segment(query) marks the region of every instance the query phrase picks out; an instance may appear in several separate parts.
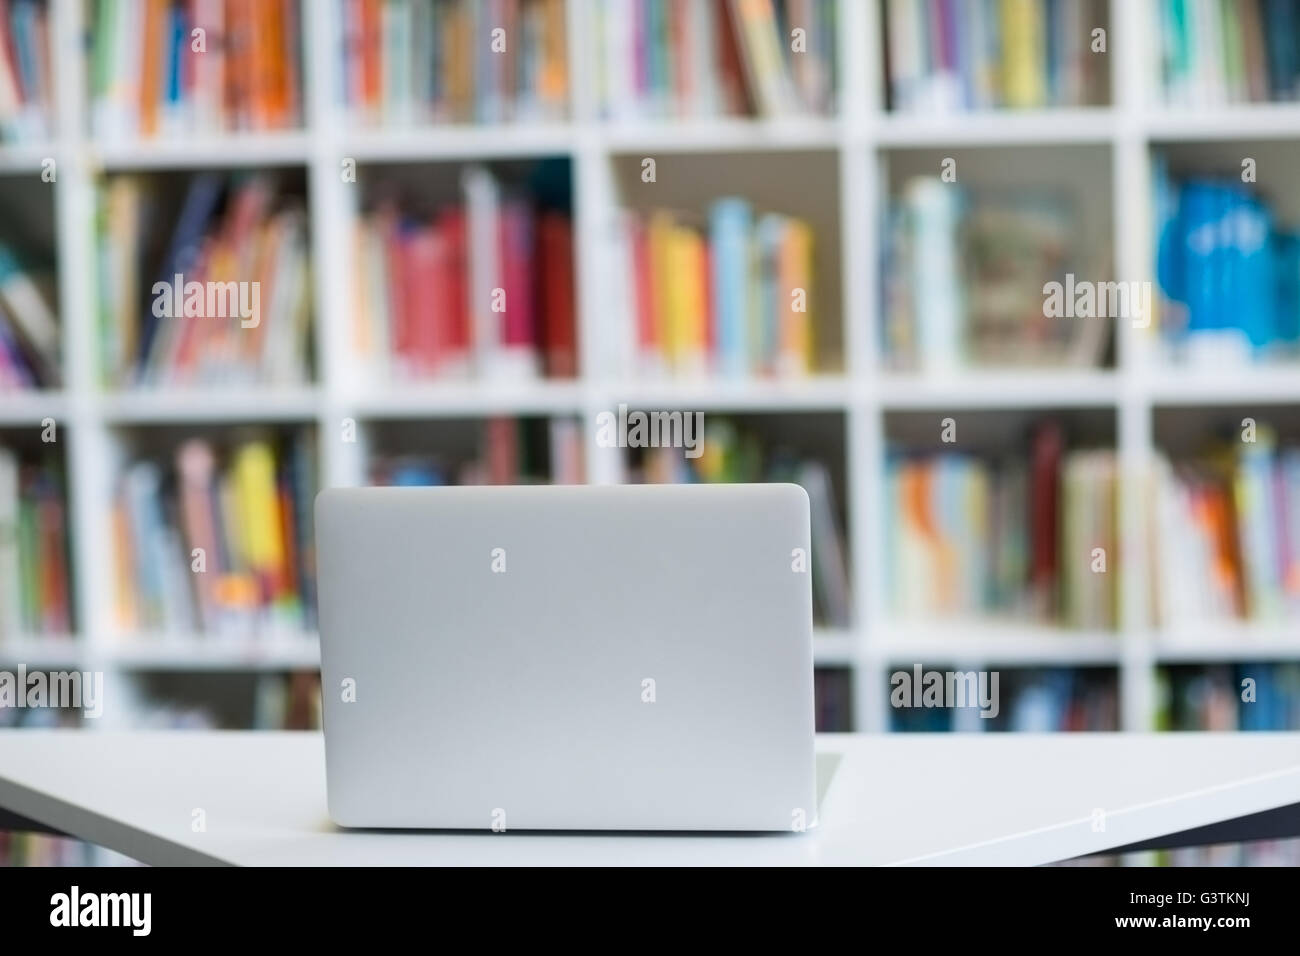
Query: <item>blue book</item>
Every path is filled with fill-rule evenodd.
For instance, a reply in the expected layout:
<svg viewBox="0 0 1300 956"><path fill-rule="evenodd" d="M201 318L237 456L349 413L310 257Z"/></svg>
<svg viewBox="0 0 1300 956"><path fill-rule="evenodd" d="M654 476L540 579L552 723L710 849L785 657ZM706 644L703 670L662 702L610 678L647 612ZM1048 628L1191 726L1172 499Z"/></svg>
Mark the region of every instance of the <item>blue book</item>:
<svg viewBox="0 0 1300 956"><path fill-rule="evenodd" d="M173 6L170 12L171 30L170 28L171 41L169 45L167 68L165 72L166 82L166 101L173 110L180 104L182 97L182 72L183 52L189 43L189 31L187 27L185 11L181 6Z"/></svg>
<svg viewBox="0 0 1300 956"><path fill-rule="evenodd" d="M1297 75L1300 71L1297 51L1300 23L1295 0L1263 0L1264 29L1270 91L1272 99L1293 99L1297 93Z"/></svg>
<svg viewBox="0 0 1300 956"><path fill-rule="evenodd" d="M163 261L158 280L172 285L176 273L183 274L192 263L215 210L222 191L223 177L216 173L199 173L191 181ZM143 309L138 358L141 368L147 363L160 319L153 314L152 307Z"/></svg>
<svg viewBox="0 0 1300 956"><path fill-rule="evenodd" d="M1044 0L1044 29L1046 44L1045 66L1046 70L1045 83L1047 90L1046 103L1051 104L1060 104L1062 97L1062 70L1065 58L1062 33L1065 27L1060 4L1062 0Z"/></svg>
<svg viewBox="0 0 1300 956"><path fill-rule="evenodd" d="M775 362L780 342L778 322L782 304L778 302L780 250L786 226L783 216L768 213L759 217L755 231L756 253L759 265L756 287L758 300L755 304L757 323L750 346L755 351L757 368L770 369Z"/></svg>
<svg viewBox="0 0 1300 956"><path fill-rule="evenodd" d="M16 56L16 65L23 98L29 100L33 98L40 86L40 77L36 57L38 38L36 27L37 11L34 3L19 2L14 5L11 14L11 48Z"/></svg>
<svg viewBox="0 0 1300 956"><path fill-rule="evenodd" d="M723 376L738 377L749 371L749 353L746 329L750 312L749 290L750 270L750 238L753 226L752 215L749 204L741 198L724 198L715 202L711 208L709 234L712 245L713 295L713 313L715 318L718 367Z"/></svg>

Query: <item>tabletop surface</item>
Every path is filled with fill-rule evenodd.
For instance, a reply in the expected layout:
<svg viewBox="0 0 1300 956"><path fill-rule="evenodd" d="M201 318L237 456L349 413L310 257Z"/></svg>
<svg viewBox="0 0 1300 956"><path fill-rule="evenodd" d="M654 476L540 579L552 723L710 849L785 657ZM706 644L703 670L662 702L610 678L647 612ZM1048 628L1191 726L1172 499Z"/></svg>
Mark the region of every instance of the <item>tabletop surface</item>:
<svg viewBox="0 0 1300 956"><path fill-rule="evenodd" d="M124 733L0 730L0 807L152 864L320 865L681 864L959 864L1034 865L1066 859L1300 802L1300 733L1220 734L965 734L819 735L817 741L821 825L802 833L750 834L340 830L330 822L326 809L323 740L319 733L159 731Z"/></svg>

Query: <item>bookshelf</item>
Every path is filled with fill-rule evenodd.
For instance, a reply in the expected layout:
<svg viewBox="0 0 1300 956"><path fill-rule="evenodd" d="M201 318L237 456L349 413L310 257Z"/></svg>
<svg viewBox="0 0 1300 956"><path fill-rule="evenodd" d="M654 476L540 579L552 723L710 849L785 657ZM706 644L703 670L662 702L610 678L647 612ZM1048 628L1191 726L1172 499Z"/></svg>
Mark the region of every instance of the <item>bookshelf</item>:
<svg viewBox="0 0 1300 956"><path fill-rule="evenodd" d="M565 118L525 119L515 124L371 127L351 123L337 100L339 5L309 0L313 15L303 18L303 128L144 142L100 142L91 135L82 45L89 11L81 0L50 0L56 84L54 138L46 143L0 144L0 178L25 177L37 184L44 159L57 161L53 196L65 386L53 392L0 396L0 427L26 429L54 416L65 444L77 632L72 641L17 639L0 644L0 660L99 669L120 679L224 671L264 673L313 669L320 656L314 635L216 641L187 634L121 637L107 627L113 598L105 563L112 551L108 520L114 465L130 440L145 446L178 427L220 431L250 425L315 427L321 485L355 485L367 480L367 441L341 441L341 422L352 418L363 436L401 434L403 426L452 429L497 415L576 418L582 425L588 482L623 481L625 456L594 442L595 416L624 402L637 409L678 408L732 416L786 417L830 423L829 451L842 459L845 534L854 610L852 627L817 633L817 666L848 672L854 730L882 730L889 726L888 673L901 664L1111 669L1117 677L1119 728L1154 729L1158 668L1175 662L1300 661L1295 628L1240 625L1165 633L1150 623L1147 505L1133 481L1121 491L1119 583L1122 615L1114 634L1006 622L901 622L891 618L884 595L883 466L894 423L919 417L970 419L1049 408L1107 420L1121 475L1143 476L1160 446L1159 409L1266 405L1294 415L1300 407L1300 373L1293 368L1252 368L1237 375L1201 375L1159 367L1148 335L1121 323L1115 330L1114 363L1081 370L964 370L942 376L884 370L878 337L882 214L895 172L949 155L973 158L972 173L1030 154L1047 180L1081 166L1094 204L1089 227L1106 242L1115 276L1152 277L1151 153L1169 146L1193 164L1250 142L1299 149L1300 105L1238 104L1195 110L1157 105L1155 7L1148 2L1109 4L1108 105L918 116L885 110L882 4L837 0L838 110L833 117L605 120L597 100L593 0L567 0L569 107ZM471 161L507 164L559 155L571 168L579 378L505 382L468 380L376 387L360 380L350 352L350 238L360 187L339 176L346 158L367 169L400 165L454 169ZM292 169L304 182L312 264L314 378L304 386L103 392L98 383L92 223L96 177L117 172L179 174L201 169ZM791 380L625 380L610 374L610 315L606 241L612 212L630 205L698 205L704 187L723 188L732 169L748 170L769 203L810 210L833 257L827 294L842 369ZM636 164L647 155L661 159L653 194L634 196ZM804 159L816 166L816 176L791 174Z"/></svg>

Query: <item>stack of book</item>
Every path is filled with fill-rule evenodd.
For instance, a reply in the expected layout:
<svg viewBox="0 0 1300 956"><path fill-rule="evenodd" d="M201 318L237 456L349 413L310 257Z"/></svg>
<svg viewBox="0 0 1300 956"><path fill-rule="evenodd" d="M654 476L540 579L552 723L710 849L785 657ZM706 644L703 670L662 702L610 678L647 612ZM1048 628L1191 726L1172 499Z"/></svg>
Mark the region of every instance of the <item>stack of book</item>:
<svg viewBox="0 0 1300 956"><path fill-rule="evenodd" d="M252 725L253 729L284 730L319 730L321 726L321 705L320 676L318 672L294 672L286 674L262 674L257 677Z"/></svg>
<svg viewBox="0 0 1300 956"><path fill-rule="evenodd" d="M1074 205L1063 192L974 190L927 175L909 180L888 212L882 266L882 352L893 368L945 374L966 365L1095 367L1103 362L1110 339L1109 303L1104 293L1089 314L1076 314L1071 275L1100 286L1105 275L1077 245L1078 219ZM1046 291L1050 282L1061 283L1065 300L1055 309Z"/></svg>
<svg viewBox="0 0 1300 956"><path fill-rule="evenodd" d="M612 249L612 295L624 298L613 305L614 313L630 317L623 326L620 364L628 364L637 376L799 377L814 372L814 316L817 305L812 226L802 219L774 213L756 215L744 199L726 197L715 202L704 220L662 209L648 214L626 213L622 216Z"/></svg>
<svg viewBox="0 0 1300 956"><path fill-rule="evenodd" d="M242 636L264 633L298 634L315 626L314 554L311 536L311 510L317 484L314 441L309 431L303 430L280 442L254 437L225 450L199 439L186 440L176 451L171 469L146 458L127 465L114 498L112 518L116 578L115 603L118 628L127 633L155 631L184 635L201 632Z"/></svg>
<svg viewBox="0 0 1300 956"><path fill-rule="evenodd" d="M1292 0L1158 0L1161 34L1161 68L1166 98L1171 105L1200 107L1248 101L1293 100L1300 96L1300 7Z"/></svg>
<svg viewBox="0 0 1300 956"><path fill-rule="evenodd" d="M579 484L584 482L584 464L580 423L572 418L533 419L523 420L501 417L483 421L475 454L458 456L423 452L377 455L370 465L370 484L386 486L423 486L497 484L505 485L541 483Z"/></svg>
<svg viewBox="0 0 1300 956"><path fill-rule="evenodd" d="M355 351L377 380L417 380L468 376L526 378L538 376L573 377L577 369L572 223L566 211L541 208L527 196L504 196L491 172L475 166L464 173L465 202L445 207L433 216L414 217L385 202L357 223L354 239L353 271Z"/></svg>
<svg viewBox="0 0 1300 956"><path fill-rule="evenodd" d="M88 68L93 134L103 140L185 136L239 130L268 131L293 127L301 124L302 92L301 24L298 0L96 0L91 18L92 33Z"/></svg>
<svg viewBox="0 0 1300 956"><path fill-rule="evenodd" d="M1109 50L1105 37L1104 4L1095 0L886 0L887 84L890 109L922 113L991 108L1034 108L1088 105L1104 102ZM1103 30L1100 42L1094 31Z"/></svg>
<svg viewBox="0 0 1300 956"><path fill-rule="evenodd" d="M1155 164L1155 203L1158 244L1157 275L1163 295L1160 327L1173 354L1190 362L1218 366L1223 362L1265 359L1295 359L1300 351L1300 230L1282 228L1272 207L1238 180L1201 178L1178 180L1171 177L1162 156Z"/></svg>
<svg viewBox="0 0 1300 956"><path fill-rule="evenodd" d="M1157 727L1162 730L1229 731L1246 730L1261 731L1300 730L1300 664L1259 662L1239 665L1181 666L1161 669L1157 676Z"/></svg>
<svg viewBox="0 0 1300 956"><path fill-rule="evenodd" d="M1152 497L1153 549L1157 565L1160 619L1165 627L1174 631L1180 626L1204 626L1207 622L1241 620L1265 624L1300 621L1300 448L1280 449L1268 428L1260 424L1254 441L1238 443L1235 451L1227 449L1202 461L1172 464L1163 458L1157 465Z"/></svg>
<svg viewBox="0 0 1300 956"><path fill-rule="evenodd" d="M457 122L545 121L563 118L567 111L568 81L565 0L340 0L342 31L341 100L356 123L400 125Z"/></svg>
<svg viewBox="0 0 1300 956"><path fill-rule="evenodd" d="M83 867L92 865L93 846L73 838L40 833L13 831L0 831L0 866L31 867L53 867L60 866Z"/></svg>
<svg viewBox="0 0 1300 956"><path fill-rule="evenodd" d="M0 5L0 140L24 143L45 141L52 136L53 95L48 5L42 0L8 0Z"/></svg>
<svg viewBox="0 0 1300 956"><path fill-rule="evenodd" d="M178 214L170 220L148 178L126 175L109 177L99 192L96 229L101 361L107 383L120 386L299 385L310 380L310 284L307 222L301 198L280 193L275 180L264 175L201 173L190 179ZM161 260L145 258L146 250L158 248L156 228L172 220Z"/></svg>
<svg viewBox="0 0 1300 956"><path fill-rule="evenodd" d="M892 452L885 472L886 560L891 611L903 619L988 616L1090 629L1113 629L1117 623L1116 461L1113 452L1103 450L1066 452L1061 430L1049 422L1034 435L1027 460L1011 457L987 460L968 453L920 455Z"/></svg>
<svg viewBox="0 0 1300 956"><path fill-rule="evenodd" d="M21 462L14 452L0 447L0 638L48 636L65 637L72 633L72 605L68 549L66 501L62 471L55 461Z"/></svg>
<svg viewBox="0 0 1300 956"><path fill-rule="evenodd" d="M4 245L0 244L0 391L57 387L60 382L59 332L52 306L54 296L52 272L33 272L21 265L18 260Z"/></svg>
<svg viewBox="0 0 1300 956"><path fill-rule="evenodd" d="M1295 868L1300 867L1300 839L1280 839L1276 840L1258 840L1249 842L1177 848L1155 851L1154 866L1189 867L1205 868L1212 867L1270 867Z"/></svg>
<svg viewBox="0 0 1300 956"><path fill-rule="evenodd" d="M1037 733L1071 731L1114 731L1119 729L1118 698L1114 671L1102 669L1065 668L998 670L997 714L982 718L980 706L890 708L891 730L922 732L997 732L1008 731ZM971 669L963 666L950 669L967 674ZM932 668L926 665L924 669L944 672L950 668Z"/></svg>
<svg viewBox="0 0 1300 956"><path fill-rule="evenodd" d="M653 447L638 450L640 459L630 462L629 481L653 483L745 483L766 481L799 483L809 495L811 524L811 567L815 615L819 623L827 628L844 629L852 626L849 574L841 512L827 467L821 462L802 455L786 447L768 445L757 432L720 416L707 416L700 456L688 458L680 447Z"/></svg>
<svg viewBox="0 0 1300 956"><path fill-rule="evenodd" d="M596 35L599 39L601 98L606 116L616 119L758 114L771 117L830 114L835 108L837 63L836 0L698 0L686 4L675 0L600 0L596 7Z"/></svg>

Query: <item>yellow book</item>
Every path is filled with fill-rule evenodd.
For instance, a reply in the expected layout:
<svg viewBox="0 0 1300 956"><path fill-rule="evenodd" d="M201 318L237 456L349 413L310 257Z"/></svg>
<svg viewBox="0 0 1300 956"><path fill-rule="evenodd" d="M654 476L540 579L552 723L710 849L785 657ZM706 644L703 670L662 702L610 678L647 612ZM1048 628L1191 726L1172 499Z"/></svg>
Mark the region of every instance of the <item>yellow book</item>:
<svg viewBox="0 0 1300 956"><path fill-rule="evenodd" d="M667 292L665 297L667 308L665 315L669 361L675 372L687 374L702 374L706 360L707 306L703 266L704 256L703 239L695 229L683 225L673 227L667 243L666 274Z"/></svg>
<svg viewBox="0 0 1300 956"><path fill-rule="evenodd" d="M672 319L673 313L672 296L673 284L671 280L673 237L676 226L670 213L656 212L651 215L647 230L650 264L650 281L652 288L651 340L656 344L661 358L670 366L674 363L677 352Z"/></svg>
<svg viewBox="0 0 1300 956"><path fill-rule="evenodd" d="M1045 35L1043 17L1043 6L1040 0L1001 0L999 8L1003 50L1002 74L1004 102L1009 107L1037 107L1045 105L1046 91Z"/></svg>
<svg viewBox="0 0 1300 956"><path fill-rule="evenodd" d="M139 346L139 281L138 266L133 252L137 247L139 228L139 181L130 175L113 178L109 181L107 199L107 235L104 240L109 243L108 257L112 265L108 279L116 285L111 291L117 293L107 304L110 324L118 329L115 353L109 358L115 365L104 370L116 382L120 382L129 372L135 360Z"/></svg>
<svg viewBox="0 0 1300 956"><path fill-rule="evenodd" d="M806 375L813 369L812 300L813 270L813 235L811 227L803 220L791 219L786 222L785 236L782 243L780 264L781 278L779 285L783 299L780 308L783 319L778 363L781 373L791 375Z"/></svg>
<svg viewBox="0 0 1300 956"><path fill-rule="evenodd" d="M249 568L260 576L268 576L272 582L276 581L284 564L284 552L281 531L282 526L276 485L274 452L266 441L251 441L240 447L235 455L232 471L236 509L239 525L239 538L244 558Z"/></svg>

